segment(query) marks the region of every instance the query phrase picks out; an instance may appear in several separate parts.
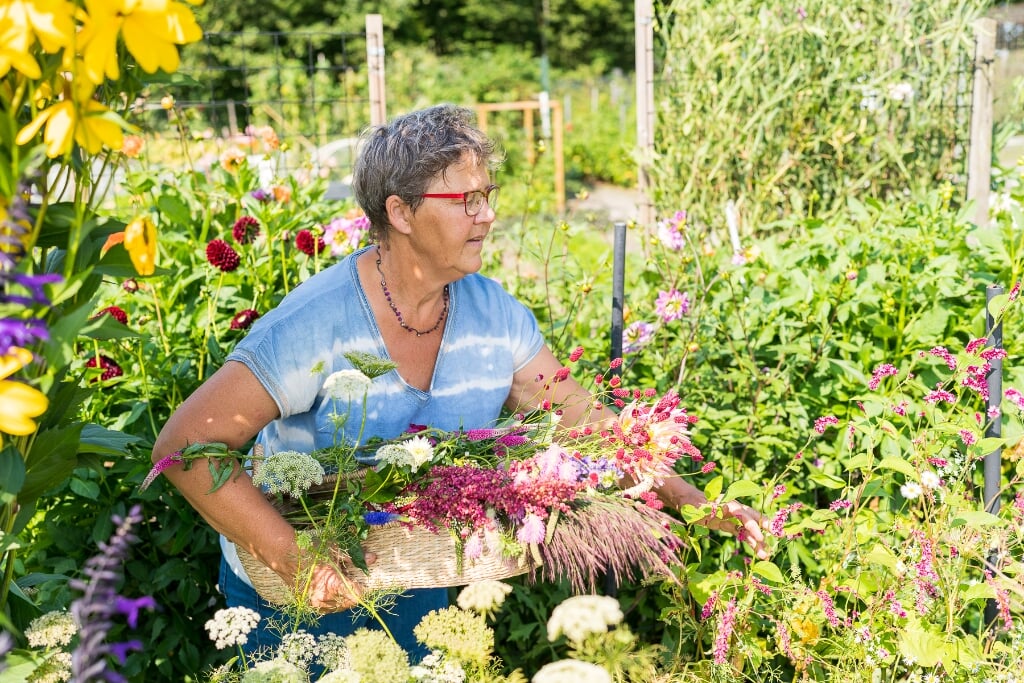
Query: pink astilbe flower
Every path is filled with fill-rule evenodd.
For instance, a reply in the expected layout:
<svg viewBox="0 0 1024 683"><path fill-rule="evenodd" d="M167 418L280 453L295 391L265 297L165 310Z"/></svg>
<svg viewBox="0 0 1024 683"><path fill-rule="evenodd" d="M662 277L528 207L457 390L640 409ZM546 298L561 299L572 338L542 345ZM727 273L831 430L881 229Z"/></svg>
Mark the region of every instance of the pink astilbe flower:
<svg viewBox="0 0 1024 683"><path fill-rule="evenodd" d="M717 664L726 664L732 632L735 625L736 614L738 610L736 598L734 597L729 600L724 610L719 621L713 652L714 662Z"/></svg>
<svg viewBox="0 0 1024 683"><path fill-rule="evenodd" d="M986 337L972 339L966 346L965 349L966 353L976 356L980 349L983 349L988 342Z"/></svg>
<svg viewBox="0 0 1024 683"><path fill-rule="evenodd" d="M1014 388L1010 388L1004 391L1004 398L1012 403L1020 410L1024 411L1024 395L1018 390Z"/></svg>
<svg viewBox="0 0 1024 683"><path fill-rule="evenodd" d="M965 446L971 446L976 442L977 438L976 434L972 431L967 429L961 429L959 432L962 441Z"/></svg>
<svg viewBox="0 0 1024 683"><path fill-rule="evenodd" d="M157 462L147 475L140 486L140 491L146 490L161 473L173 465L182 463L184 460L181 451L175 451Z"/></svg>
<svg viewBox="0 0 1024 683"><path fill-rule="evenodd" d="M717 603L718 591L716 590L711 593L702 608L701 615L701 620L707 620L713 613Z"/></svg>
<svg viewBox="0 0 1024 683"><path fill-rule="evenodd" d="M569 357L570 362L575 363L582 357L584 353L584 348L581 346L577 346L571 353Z"/></svg>
<svg viewBox="0 0 1024 683"><path fill-rule="evenodd" d="M769 531L772 535L780 538L784 536L784 527L791 513L801 508L803 503L797 502L783 507L778 510L772 519L769 526Z"/></svg>

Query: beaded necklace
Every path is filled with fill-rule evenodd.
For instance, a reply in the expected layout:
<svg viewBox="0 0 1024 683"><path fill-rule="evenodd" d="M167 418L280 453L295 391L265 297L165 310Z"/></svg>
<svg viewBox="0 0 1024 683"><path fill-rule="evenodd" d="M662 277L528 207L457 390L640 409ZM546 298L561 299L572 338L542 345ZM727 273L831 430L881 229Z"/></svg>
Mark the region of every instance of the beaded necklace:
<svg viewBox="0 0 1024 683"><path fill-rule="evenodd" d="M414 333L418 337L429 334L437 330L441 325L448 311L449 305L449 285L445 285L443 292L443 308L435 324L428 330L422 331L410 326L405 322L401 313L394 302L391 294L387 286L381 266L382 262L381 252L378 246L377 251L376 268L381 277L380 284L388 304L395 316L400 326L411 333Z"/></svg>

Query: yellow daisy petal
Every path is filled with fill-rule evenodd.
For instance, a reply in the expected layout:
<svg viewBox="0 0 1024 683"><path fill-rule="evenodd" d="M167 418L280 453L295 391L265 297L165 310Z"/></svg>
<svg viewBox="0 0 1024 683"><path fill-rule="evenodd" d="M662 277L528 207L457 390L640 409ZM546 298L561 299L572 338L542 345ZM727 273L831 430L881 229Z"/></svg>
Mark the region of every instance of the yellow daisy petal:
<svg viewBox="0 0 1024 683"><path fill-rule="evenodd" d="M12 347L11 352L7 355L0 356L0 380L4 379L31 362L33 356L31 352L25 349L18 347Z"/></svg>
<svg viewBox="0 0 1024 683"><path fill-rule="evenodd" d="M38 428L31 418L36 417L44 413L48 406L48 400L45 394L30 386L15 381L1 380L0 385L0 432L15 435L30 435Z"/></svg>
<svg viewBox="0 0 1024 683"><path fill-rule="evenodd" d="M144 276L153 274L155 270L155 259L157 243L156 228L151 218L146 214L135 219L126 226L124 234L124 246L128 252L134 266L139 274Z"/></svg>

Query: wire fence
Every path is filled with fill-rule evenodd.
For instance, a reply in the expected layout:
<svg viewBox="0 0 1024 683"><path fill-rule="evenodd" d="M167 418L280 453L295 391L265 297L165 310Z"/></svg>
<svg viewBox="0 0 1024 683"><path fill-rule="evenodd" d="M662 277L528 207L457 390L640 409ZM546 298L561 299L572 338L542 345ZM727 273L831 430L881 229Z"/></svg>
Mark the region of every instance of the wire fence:
<svg viewBox="0 0 1024 683"><path fill-rule="evenodd" d="M214 164L220 155L233 148L253 156L253 164L267 163L265 148L278 145L284 153L274 155L277 173L307 168L330 180L340 181L351 171L355 138L371 122L367 78L366 35L331 32L267 32L227 33L206 33L201 41L182 48L180 68L169 90L174 96L173 110L152 103L146 116L146 129L156 140L185 136L190 144L201 146L200 168Z"/></svg>
<svg viewBox="0 0 1024 683"><path fill-rule="evenodd" d="M1024 24L1008 21L1002 21L997 24L996 45L996 50L1020 50L1024 49Z"/></svg>

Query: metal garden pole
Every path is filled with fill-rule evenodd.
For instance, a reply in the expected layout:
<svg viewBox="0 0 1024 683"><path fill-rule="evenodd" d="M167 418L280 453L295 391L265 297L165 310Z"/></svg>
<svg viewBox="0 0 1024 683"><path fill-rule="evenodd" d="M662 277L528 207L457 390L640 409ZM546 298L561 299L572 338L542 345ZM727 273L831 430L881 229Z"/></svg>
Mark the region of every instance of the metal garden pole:
<svg viewBox="0 0 1024 683"><path fill-rule="evenodd" d="M612 303L610 354L612 360L622 358L623 348L624 294L626 222L614 222L613 245ZM610 596L615 596L617 592L617 581L614 571L609 569L605 577L605 593ZM621 376L621 365L611 370L611 374L615 376Z"/></svg>
<svg viewBox="0 0 1024 683"><path fill-rule="evenodd" d="M999 492L1001 487L1001 447L997 447L994 451L985 455L983 462L983 499L986 511L992 514L997 514L1000 508ZM997 415L989 420L985 436L997 438L1001 437L1001 416L996 412L1000 409L1002 394L1002 359L997 357L990 360L990 369L986 377L988 395L987 406L989 415ZM1005 291L1002 286L993 284L986 287L986 329L987 347L998 349L1003 348L1002 321L996 323L990 309L991 302ZM997 617L998 609L994 599L986 601L984 625L991 624ZM989 556L989 563L994 565L998 561L994 549Z"/></svg>

